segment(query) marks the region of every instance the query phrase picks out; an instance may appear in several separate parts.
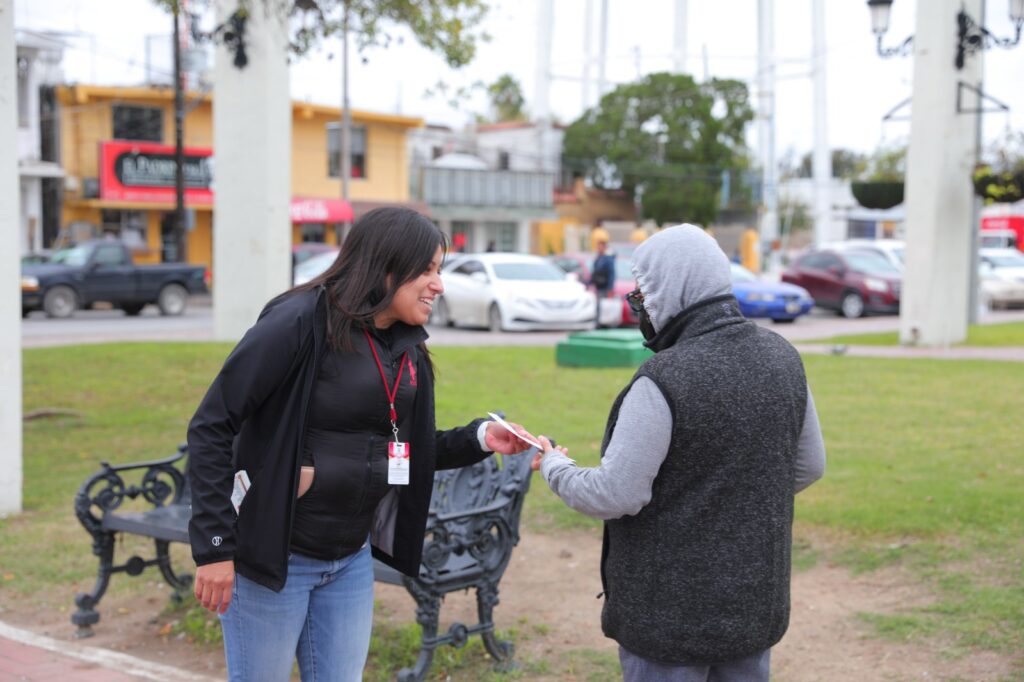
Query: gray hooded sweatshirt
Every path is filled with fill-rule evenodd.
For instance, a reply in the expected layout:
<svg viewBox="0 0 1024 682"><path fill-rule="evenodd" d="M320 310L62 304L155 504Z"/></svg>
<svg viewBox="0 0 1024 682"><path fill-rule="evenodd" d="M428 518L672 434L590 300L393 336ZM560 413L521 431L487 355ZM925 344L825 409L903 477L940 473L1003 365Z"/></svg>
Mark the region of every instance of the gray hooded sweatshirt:
<svg viewBox="0 0 1024 682"><path fill-rule="evenodd" d="M599 467L580 468L568 457L554 450L547 452L542 461L541 474L552 490L571 508L594 518L608 520L636 514L650 502L655 479L668 453L673 424L671 410L662 393L650 378L642 377L635 381L623 400L613 434ZM685 224L665 229L643 242L634 253L632 267L655 331L659 331L680 312L703 300L732 293L729 261L715 240L697 226ZM808 389L806 410L795 467L795 491L799 492L823 476L825 465L825 448L812 396Z"/></svg>

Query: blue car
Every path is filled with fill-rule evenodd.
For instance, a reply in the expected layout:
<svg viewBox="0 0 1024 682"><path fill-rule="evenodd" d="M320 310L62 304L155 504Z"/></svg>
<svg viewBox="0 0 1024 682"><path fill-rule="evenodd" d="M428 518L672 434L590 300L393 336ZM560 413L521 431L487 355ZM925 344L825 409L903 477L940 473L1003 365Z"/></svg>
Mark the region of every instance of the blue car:
<svg viewBox="0 0 1024 682"><path fill-rule="evenodd" d="M752 272L734 262L731 267L733 293L737 299L742 313L749 318L771 318L774 322L789 323L810 311L815 302L807 291L799 286L787 283L770 283L760 281Z"/></svg>

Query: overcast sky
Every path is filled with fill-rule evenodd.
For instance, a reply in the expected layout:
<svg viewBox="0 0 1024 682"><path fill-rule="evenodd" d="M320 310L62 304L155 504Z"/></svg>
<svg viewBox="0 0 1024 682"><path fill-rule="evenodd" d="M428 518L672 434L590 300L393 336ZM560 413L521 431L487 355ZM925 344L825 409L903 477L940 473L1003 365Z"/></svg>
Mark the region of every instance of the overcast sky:
<svg viewBox="0 0 1024 682"><path fill-rule="evenodd" d="M354 108L401 113L456 127L487 108L482 94L456 110L440 98L425 96L425 91L441 79L455 86L491 81L506 71L520 79L529 106L535 89L537 4L535 0L494 0L485 28L493 40L481 46L475 62L459 72L450 70L440 58L419 47L407 32L403 44L367 52L365 64L353 60L350 96ZM885 113L911 95L912 60L908 58L878 58L865 0L827 0L828 122L830 146L869 151L882 143L906 139L907 122L881 122ZM68 81L133 85L143 81L147 37L169 34L170 19L149 0L14 0L16 27L70 32L63 70ZM689 0L687 69L701 79L704 73L754 82L757 52L757 0ZM812 143L812 106L808 59L811 49L811 0L775 0L778 67L776 153L809 151ZM609 85L634 80L638 74L671 69L673 0L610 0L607 75ZM570 122L582 112L583 20L585 0L556 0L552 72L565 78L551 81L550 99L553 112L561 121ZM989 114L983 118L987 140L1009 128L1024 131L1024 47L995 49L985 52L985 92L1012 107L1009 114ZM290 90L296 99L336 105L340 100L340 61L331 58L339 48L337 40L292 65ZM914 0L895 0L886 44L895 45L914 30ZM1012 35L1006 0L987 0L988 27L1000 36ZM170 63L168 39L149 39L153 62L164 68Z"/></svg>

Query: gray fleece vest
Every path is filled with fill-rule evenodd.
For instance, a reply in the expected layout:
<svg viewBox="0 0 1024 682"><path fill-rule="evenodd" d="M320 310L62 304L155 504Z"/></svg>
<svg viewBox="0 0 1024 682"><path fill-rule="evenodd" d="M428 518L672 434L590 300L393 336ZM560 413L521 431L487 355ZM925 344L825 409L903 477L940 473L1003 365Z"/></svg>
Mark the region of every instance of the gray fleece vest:
<svg viewBox="0 0 1024 682"><path fill-rule="evenodd" d="M635 655L667 665L706 665L739 659L771 647L780 640L788 627L791 532L794 492L794 464L806 406L806 381L801 358L783 338L744 319L730 295L699 303L674 318L650 345L657 351L636 373L652 379L664 394L674 416L670 449L653 485L653 499L637 515L606 522L602 562L605 602L601 619L604 633ZM601 452L610 440L624 392L613 406Z"/></svg>

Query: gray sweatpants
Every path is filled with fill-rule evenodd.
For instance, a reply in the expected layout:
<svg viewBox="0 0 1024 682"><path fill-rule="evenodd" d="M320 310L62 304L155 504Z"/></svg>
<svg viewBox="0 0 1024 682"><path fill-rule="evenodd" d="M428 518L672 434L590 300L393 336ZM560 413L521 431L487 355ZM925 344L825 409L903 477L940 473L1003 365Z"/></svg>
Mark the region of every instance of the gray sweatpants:
<svg viewBox="0 0 1024 682"><path fill-rule="evenodd" d="M656 663L635 655L620 646L619 653L624 682L769 682L770 649L740 660L709 666L672 666Z"/></svg>

